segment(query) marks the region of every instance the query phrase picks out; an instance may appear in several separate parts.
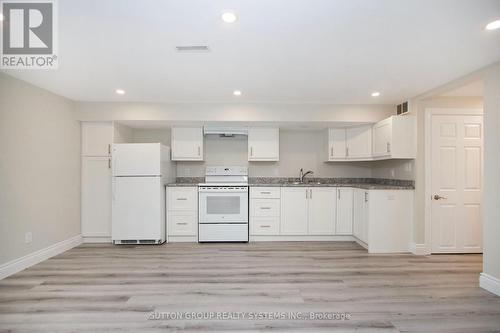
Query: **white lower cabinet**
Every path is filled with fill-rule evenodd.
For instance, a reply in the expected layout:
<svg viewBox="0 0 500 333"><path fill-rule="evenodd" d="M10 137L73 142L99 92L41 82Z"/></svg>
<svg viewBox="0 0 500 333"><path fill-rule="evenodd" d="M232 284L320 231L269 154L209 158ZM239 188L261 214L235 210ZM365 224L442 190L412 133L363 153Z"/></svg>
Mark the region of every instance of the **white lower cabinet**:
<svg viewBox="0 0 500 333"><path fill-rule="evenodd" d="M335 194L336 189L332 187L283 187L281 198L281 221L280 225L281 235L334 235L335 231Z"/></svg>
<svg viewBox="0 0 500 333"><path fill-rule="evenodd" d="M353 235L353 188L349 188L337 188L337 206L336 229L336 235Z"/></svg>
<svg viewBox="0 0 500 333"><path fill-rule="evenodd" d="M368 190L360 189L354 189L353 212L353 234L356 238L364 243L368 243L368 199L369 195Z"/></svg>
<svg viewBox="0 0 500 333"><path fill-rule="evenodd" d="M94 241L108 241L111 236L111 178L110 157L82 157L82 165L81 170L82 182L81 206L82 232L82 237L87 240L91 239Z"/></svg>
<svg viewBox="0 0 500 333"><path fill-rule="evenodd" d="M166 206L167 212L166 216L167 222L167 242L198 242L198 188L194 186L190 186L188 187L167 187L166 192Z"/></svg>
<svg viewBox="0 0 500 333"><path fill-rule="evenodd" d="M275 235L279 235L279 227L280 217L250 217L250 235L260 236L264 235L267 236Z"/></svg>

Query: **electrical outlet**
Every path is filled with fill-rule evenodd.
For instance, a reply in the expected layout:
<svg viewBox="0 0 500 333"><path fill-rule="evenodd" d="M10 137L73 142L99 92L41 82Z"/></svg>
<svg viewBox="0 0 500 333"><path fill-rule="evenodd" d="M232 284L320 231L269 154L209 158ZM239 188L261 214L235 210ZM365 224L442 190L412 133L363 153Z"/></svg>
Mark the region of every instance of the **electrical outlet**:
<svg viewBox="0 0 500 333"><path fill-rule="evenodd" d="M30 243L32 242L32 232L26 232L25 235L25 243L29 244Z"/></svg>

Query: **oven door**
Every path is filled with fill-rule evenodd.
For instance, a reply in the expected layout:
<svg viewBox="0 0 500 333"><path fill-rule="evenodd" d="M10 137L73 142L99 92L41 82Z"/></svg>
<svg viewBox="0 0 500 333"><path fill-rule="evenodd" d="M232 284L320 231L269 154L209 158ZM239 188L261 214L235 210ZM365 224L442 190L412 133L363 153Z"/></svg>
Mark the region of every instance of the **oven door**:
<svg viewBox="0 0 500 333"><path fill-rule="evenodd" d="M199 223L248 223L248 187L229 188L205 187L199 187Z"/></svg>

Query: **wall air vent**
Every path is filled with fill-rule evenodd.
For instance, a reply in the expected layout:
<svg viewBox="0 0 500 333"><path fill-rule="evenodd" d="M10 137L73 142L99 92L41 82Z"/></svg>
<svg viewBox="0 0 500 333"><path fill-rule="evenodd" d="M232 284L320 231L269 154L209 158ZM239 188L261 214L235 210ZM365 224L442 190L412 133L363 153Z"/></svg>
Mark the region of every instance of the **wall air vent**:
<svg viewBox="0 0 500 333"><path fill-rule="evenodd" d="M409 106L409 102L404 102L401 104L397 105L397 114L399 115L403 115L409 112L410 110Z"/></svg>
<svg viewBox="0 0 500 333"><path fill-rule="evenodd" d="M175 47L177 52L209 52L210 50L210 48L208 46L204 45L188 45L186 46L177 46Z"/></svg>

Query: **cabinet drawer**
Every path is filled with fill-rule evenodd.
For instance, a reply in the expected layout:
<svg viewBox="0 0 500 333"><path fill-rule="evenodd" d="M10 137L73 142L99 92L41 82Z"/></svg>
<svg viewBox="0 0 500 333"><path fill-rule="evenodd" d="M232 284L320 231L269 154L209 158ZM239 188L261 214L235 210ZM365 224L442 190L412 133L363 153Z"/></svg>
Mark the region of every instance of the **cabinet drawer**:
<svg viewBox="0 0 500 333"><path fill-rule="evenodd" d="M251 216L260 217L258 216L267 217L280 217L280 199L251 199L250 206Z"/></svg>
<svg viewBox="0 0 500 333"><path fill-rule="evenodd" d="M167 210L171 211L175 210L188 211L198 211L198 192L196 187L167 187Z"/></svg>
<svg viewBox="0 0 500 333"><path fill-rule="evenodd" d="M280 187L251 187L250 190L250 197L253 198L264 198L262 199L268 198L272 198L279 199L280 197Z"/></svg>
<svg viewBox="0 0 500 333"><path fill-rule="evenodd" d="M250 235L279 235L279 217L250 217Z"/></svg>
<svg viewBox="0 0 500 333"><path fill-rule="evenodd" d="M169 212L167 215L167 236L196 236L198 223L197 222L197 212Z"/></svg>

